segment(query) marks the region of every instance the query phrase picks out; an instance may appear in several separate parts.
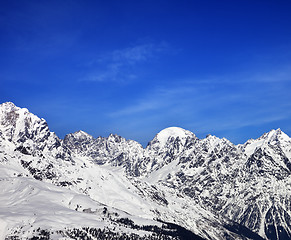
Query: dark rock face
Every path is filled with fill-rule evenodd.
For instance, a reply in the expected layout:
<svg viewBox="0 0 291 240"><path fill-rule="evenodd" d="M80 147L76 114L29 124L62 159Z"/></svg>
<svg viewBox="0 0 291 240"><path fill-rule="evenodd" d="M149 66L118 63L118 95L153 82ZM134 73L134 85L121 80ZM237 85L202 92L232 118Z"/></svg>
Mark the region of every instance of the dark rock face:
<svg viewBox="0 0 291 240"><path fill-rule="evenodd" d="M289 224L290 228L291 219L289 214L280 206L272 206L267 212L265 219L265 223L264 228L265 226L265 232L268 239L289 239L291 238L291 234L290 229L286 228L285 224Z"/></svg>
<svg viewBox="0 0 291 240"><path fill-rule="evenodd" d="M135 174L137 172L133 171L134 165L133 167L134 161L138 161L138 158L144 150L140 144L136 142L131 140L127 140L117 135L111 134L108 138L99 137L95 139L90 135L82 131L79 131L74 133L66 135L63 142L64 146L72 151L73 154L87 157L93 161L97 164L101 165L108 164L112 166L123 166L127 172Z"/></svg>

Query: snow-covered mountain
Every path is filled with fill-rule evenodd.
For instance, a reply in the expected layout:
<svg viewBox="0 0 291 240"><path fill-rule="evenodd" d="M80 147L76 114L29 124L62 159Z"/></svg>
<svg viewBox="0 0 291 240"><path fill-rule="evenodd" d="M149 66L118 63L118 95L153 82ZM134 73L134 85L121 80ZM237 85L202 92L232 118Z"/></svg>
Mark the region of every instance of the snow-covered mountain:
<svg viewBox="0 0 291 240"><path fill-rule="evenodd" d="M245 144L235 145L226 139L222 139L209 135L204 139L198 139L192 132L176 127L167 128L158 133L145 149L135 141L111 134L106 138L96 138L82 131L69 134L62 140L50 131L46 121L37 117L26 109L16 107L12 102L0 104L0 239L291 239L291 139L279 129L272 130L255 140L248 140Z"/></svg>

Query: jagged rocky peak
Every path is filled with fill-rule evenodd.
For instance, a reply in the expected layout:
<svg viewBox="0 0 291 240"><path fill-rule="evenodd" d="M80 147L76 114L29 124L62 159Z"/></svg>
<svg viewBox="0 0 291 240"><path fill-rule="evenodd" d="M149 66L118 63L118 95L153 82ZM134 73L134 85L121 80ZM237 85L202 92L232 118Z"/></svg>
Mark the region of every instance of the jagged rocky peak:
<svg viewBox="0 0 291 240"><path fill-rule="evenodd" d="M275 142L287 141L291 141L290 137L286 134L279 128L277 129L272 129L272 130L268 132L263 134L262 136L255 140L252 139L248 140L248 142L253 141L260 141L265 144L271 144Z"/></svg>
<svg viewBox="0 0 291 240"><path fill-rule="evenodd" d="M96 140L94 137L87 133L81 130L78 131L73 133L68 134L64 137L63 144L66 147L75 153L82 153L88 151L88 147L90 147Z"/></svg>
<svg viewBox="0 0 291 240"><path fill-rule="evenodd" d="M223 155L228 153L232 151L236 151L236 146L231 142L225 138L220 138L213 135L208 134L206 137L206 138L199 140L199 142L197 143L194 151L198 154L217 152L220 151Z"/></svg>
<svg viewBox="0 0 291 240"><path fill-rule="evenodd" d="M94 137L89 134L81 130L78 131L73 134L78 138L82 138L80 139L85 138L92 138Z"/></svg>
<svg viewBox="0 0 291 240"><path fill-rule="evenodd" d="M239 146L247 155L249 155L253 154L256 150L260 148L264 148L268 146L283 146L286 148L290 149L291 147L291 138L286 134L279 128L275 130L274 129L268 132L263 134L262 136L257 139L250 139L245 143L244 144ZM290 151L290 155L291 157L291 153Z"/></svg>
<svg viewBox="0 0 291 240"><path fill-rule="evenodd" d="M141 144L133 140L127 139L116 134L111 134L106 138L101 138L100 137L99 142L103 142L107 147L107 151L112 153L115 152L115 153L119 152L124 154L125 153L134 153L139 152L140 155L144 150Z"/></svg>
<svg viewBox="0 0 291 240"><path fill-rule="evenodd" d="M1 104L0 105L0 109L3 110L10 111L17 108L19 107L16 107L14 103L10 102L6 102Z"/></svg>
<svg viewBox="0 0 291 240"><path fill-rule="evenodd" d="M68 141L69 139L73 139L77 141L84 141L93 140L94 138L94 137L87 133L81 130L77 131L73 133L68 134L65 136L64 141Z"/></svg>
<svg viewBox="0 0 291 240"><path fill-rule="evenodd" d="M116 134L112 134L112 133L108 136L107 140L111 142L119 143L123 141L126 141L126 139Z"/></svg>
<svg viewBox="0 0 291 240"><path fill-rule="evenodd" d="M221 144L233 144L230 141L225 138L220 138L214 135L208 134L205 139L200 140L203 141L210 143L208 144L212 146L213 146Z"/></svg>
<svg viewBox="0 0 291 240"><path fill-rule="evenodd" d="M1 130L6 136L6 137L12 141L18 142L22 142L26 139L32 139L40 135L44 134L45 136L49 134L49 129L47 124L45 120L39 118L35 115L29 112L28 109L16 107L12 102L8 102L0 105L0 126Z"/></svg>
<svg viewBox="0 0 291 240"><path fill-rule="evenodd" d="M77 156L87 157L97 164L101 165L106 164L110 164L114 166L118 165L119 166L123 165L126 166L137 156L141 156L143 152L142 146L138 143L132 140L127 140L120 136L115 134L111 134L107 137L101 137L96 138L82 131L77 132L66 135L63 142L64 146L69 149Z"/></svg>
<svg viewBox="0 0 291 240"><path fill-rule="evenodd" d="M274 129L267 133L262 136L261 138L265 139L265 143L271 144L275 144L277 142L281 143L286 142L291 142L291 141L290 137L283 132L279 127L278 129L274 130Z"/></svg>
<svg viewBox="0 0 291 240"><path fill-rule="evenodd" d="M63 159L66 154L61 146L61 141L56 135L56 134L50 131L47 122L42 118L40 118L35 115L31 113L25 108L16 107L13 103L9 102L0 105L0 130L1 134L7 139L14 144L16 150L28 155L39 156L49 155L58 158L62 156Z"/></svg>
<svg viewBox="0 0 291 240"><path fill-rule="evenodd" d="M9 118L6 120L18 120L16 119L22 116L27 117L33 118L36 120L40 119L39 118L33 114L29 112L27 108L22 108L15 106L15 104L11 102L6 102L1 104L0 105L0 111L2 120L5 120L5 116L6 118L10 116L6 116L9 115L13 115L13 114L18 117L9 119ZM7 122L10 123L12 122Z"/></svg>

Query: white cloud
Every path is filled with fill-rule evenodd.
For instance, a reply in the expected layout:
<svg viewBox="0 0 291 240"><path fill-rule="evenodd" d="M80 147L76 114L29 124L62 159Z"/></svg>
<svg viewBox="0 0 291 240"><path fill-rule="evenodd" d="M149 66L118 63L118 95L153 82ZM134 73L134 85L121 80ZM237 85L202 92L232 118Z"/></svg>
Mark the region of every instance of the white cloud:
<svg viewBox="0 0 291 240"><path fill-rule="evenodd" d="M126 61L125 64L134 64L143 61L145 61L152 57L157 52L158 52L156 48L157 47L152 44L147 44L143 45L135 46L134 47L122 49L123 50L117 50L112 53L112 60L115 62L125 63L123 62Z"/></svg>
<svg viewBox="0 0 291 240"><path fill-rule="evenodd" d="M109 114L112 117L118 117L129 116L134 114L143 113L156 110L167 109L175 105L179 102L179 99L183 101L185 98L185 94L193 95L196 90L195 88L188 86L183 87L163 88L157 88L150 92L145 96L138 100L132 105L127 106L123 108Z"/></svg>
<svg viewBox="0 0 291 240"><path fill-rule="evenodd" d="M112 51L111 53L108 53L103 56L99 56L97 61L92 61L90 65L93 70L80 80L83 81L93 81L98 82L109 81L113 82L115 81L122 82L126 82L134 80L138 78L138 76L136 68L152 59L157 58L161 54L167 51L168 47L167 44L163 43L157 44L149 43L147 44L138 45L122 49Z"/></svg>

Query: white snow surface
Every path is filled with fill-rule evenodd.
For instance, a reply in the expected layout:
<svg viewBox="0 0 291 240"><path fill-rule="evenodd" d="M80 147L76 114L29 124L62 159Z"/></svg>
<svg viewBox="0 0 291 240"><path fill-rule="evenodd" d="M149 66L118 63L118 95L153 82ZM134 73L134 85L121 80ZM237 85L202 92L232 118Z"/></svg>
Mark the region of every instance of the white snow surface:
<svg viewBox="0 0 291 240"><path fill-rule="evenodd" d="M185 142L187 137L194 136L195 136L193 133L187 130L183 129L179 127L169 127L165 129L164 129L157 134L156 137L158 140L161 146L164 146L170 138L175 138L179 137L183 142L184 144Z"/></svg>
<svg viewBox="0 0 291 240"><path fill-rule="evenodd" d="M52 230L62 230L66 228L70 229L74 228L87 227L102 228L107 227L112 229L116 226L103 213L105 205L95 201L86 195L75 192L71 190L55 186L51 184L29 178L15 177L15 178L0 178L0 221L1 225L0 230L0 236L5 236L14 235L15 230L22 238L31 237L34 231L38 228ZM135 223L153 225L157 225L156 222L131 216L119 210L106 206L108 213L117 213L119 218L126 217L133 219ZM120 227L119 232L131 232L123 227ZM136 233L142 235L145 233L136 231Z"/></svg>

